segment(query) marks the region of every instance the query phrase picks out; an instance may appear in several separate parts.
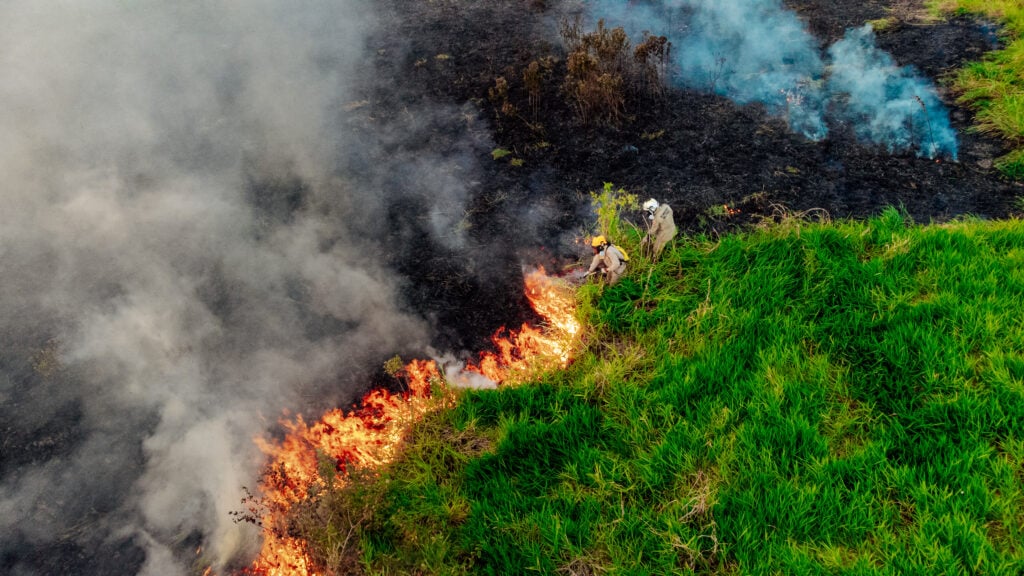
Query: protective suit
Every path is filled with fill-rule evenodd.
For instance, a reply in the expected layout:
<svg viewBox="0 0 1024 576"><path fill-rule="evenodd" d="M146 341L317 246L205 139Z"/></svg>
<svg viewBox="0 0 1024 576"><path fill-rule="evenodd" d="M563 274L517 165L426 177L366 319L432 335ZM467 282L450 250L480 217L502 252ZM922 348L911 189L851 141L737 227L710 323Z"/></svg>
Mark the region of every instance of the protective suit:
<svg viewBox="0 0 1024 576"><path fill-rule="evenodd" d="M675 224L671 207L667 204L659 204L652 199L646 202L644 206L648 213L649 230L642 243L650 252L652 258L657 258L666 245L677 233L677 228Z"/></svg>
<svg viewBox="0 0 1024 576"><path fill-rule="evenodd" d="M609 243L605 242L601 244L593 246L595 253L588 274L600 271L605 274L608 284L612 285L616 284L625 272L628 258L620 249Z"/></svg>

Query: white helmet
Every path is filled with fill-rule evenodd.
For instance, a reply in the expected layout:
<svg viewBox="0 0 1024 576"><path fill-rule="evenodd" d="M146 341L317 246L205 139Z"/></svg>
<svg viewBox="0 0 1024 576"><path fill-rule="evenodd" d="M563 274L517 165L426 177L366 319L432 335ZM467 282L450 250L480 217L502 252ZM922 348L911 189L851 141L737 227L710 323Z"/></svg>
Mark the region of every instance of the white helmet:
<svg viewBox="0 0 1024 576"><path fill-rule="evenodd" d="M642 208L648 212L652 213L659 207L659 203L654 199L652 198L646 201L645 201Z"/></svg>

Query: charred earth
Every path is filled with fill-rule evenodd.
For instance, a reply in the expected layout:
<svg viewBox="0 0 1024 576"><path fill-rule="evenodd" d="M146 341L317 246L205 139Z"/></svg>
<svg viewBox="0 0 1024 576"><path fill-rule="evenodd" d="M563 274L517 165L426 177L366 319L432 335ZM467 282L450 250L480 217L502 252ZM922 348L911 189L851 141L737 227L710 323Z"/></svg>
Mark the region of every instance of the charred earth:
<svg viewBox="0 0 1024 576"><path fill-rule="evenodd" d="M938 84L961 143L958 158L921 158L911 152L897 153L858 141L849 125L833 125L829 137L817 143L788 130L784 121L757 104L737 105L727 97L671 88L660 97L626 103L623 121L616 126L582 125L560 92L564 72L564 49L556 43L558 22L583 7L572 3L536 2L528 12L521 2L463 3L389 3L394 11L406 14L398 19L395 38L409 38L404 73L418 93L455 102L479 102L496 146L512 154L485 165L487 176L475 201L474 231L483 242L523 235L503 216L513 205L519 210L546 203L565 214L533 238L554 251L565 247L551 243L567 230L588 224L578 207L586 202L586 194L608 180L642 197L653 196L674 206L679 224L690 231L707 231L715 206L739 207L745 222L773 214L773 204L797 211L820 208L835 218L860 218L875 214L888 205L901 207L918 222L940 221L968 214L989 218L1007 217L1022 188L991 169L992 158L1004 152L1000 142L970 132L970 115ZM944 74L998 46L990 24L962 17L945 22L902 21L879 34L878 44L902 66L911 66L939 82ZM892 2L845 3L788 1L823 45L840 37L845 30L888 15ZM547 56L557 61L544 79L535 107L521 78L531 62ZM503 77L509 86L503 96L493 97L494 79ZM501 113L506 101L513 113ZM921 17L921 2L912 16Z"/></svg>

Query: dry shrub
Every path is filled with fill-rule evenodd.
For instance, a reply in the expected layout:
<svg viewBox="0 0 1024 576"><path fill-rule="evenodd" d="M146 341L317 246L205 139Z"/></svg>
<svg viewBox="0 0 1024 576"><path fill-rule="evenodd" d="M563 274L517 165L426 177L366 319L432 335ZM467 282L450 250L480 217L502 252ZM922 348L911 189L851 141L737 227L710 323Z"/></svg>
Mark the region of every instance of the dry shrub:
<svg viewBox="0 0 1024 576"><path fill-rule="evenodd" d="M634 51L634 60L638 69L640 84L637 88L638 93L651 95L659 98L664 95L665 83L667 76L671 48L671 44L665 36L654 36L645 31L643 40Z"/></svg>
<svg viewBox="0 0 1024 576"><path fill-rule="evenodd" d="M541 101L543 84L550 74L554 66L554 58L549 55L538 60L531 61L523 73L523 82L526 89L533 119L536 120Z"/></svg>
<svg viewBox="0 0 1024 576"><path fill-rule="evenodd" d="M572 21L562 21L561 36L568 52L566 77L562 87L579 120L585 124L619 125L624 117L627 97L662 96L671 47L666 37L645 34L642 42L632 51L629 38L622 27L608 28L603 20L599 20L595 31L584 34L578 18Z"/></svg>
<svg viewBox="0 0 1024 576"><path fill-rule="evenodd" d="M562 35L569 50L566 76L563 88L579 120L585 124L593 123L615 125L620 123L624 112L625 96L623 89L625 69L629 60L630 41L622 28L611 29L605 28L603 20L599 21L596 32L583 34L578 19L571 24L563 23Z"/></svg>
<svg viewBox="0 0 1024 576"><path fill-rule="evenodd" d="M384 500L383 485L377 482L375 472L360 469L350 471L341 483L332 477L323 485L315 486L308 497L294 506L287 517L283 535L303 541L309 559L320 573L330 576L352 575L364 573L359 561L362 534L376 519L376 515Z"/></svg>
<svg viewBox="0 0 1024 576"><path fill-rule="evenodd" d="M496 122L500 127L502 117L512 117L516 115L518 111L509 99L509 86L508 82L504 76L498 76L495 80L495 85L488 89L488 96L490 101L494 104L496 112Z"/></svg>

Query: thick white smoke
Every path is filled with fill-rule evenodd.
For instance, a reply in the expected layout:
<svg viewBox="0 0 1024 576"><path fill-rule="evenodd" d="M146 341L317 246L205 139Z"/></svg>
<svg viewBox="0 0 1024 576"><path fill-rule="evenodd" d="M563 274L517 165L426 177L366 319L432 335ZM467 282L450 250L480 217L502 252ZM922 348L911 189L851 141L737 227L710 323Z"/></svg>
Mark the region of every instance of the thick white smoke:
<svg viewBox="0 0 1024 576"><path fill-rule="evenodd" d="M130 569L115 556L128 544L145 549L144 574L187 574L190 561L180 556L182 545L201 542L217 569L239 559L259 540L232 519L244 486L253 486L262 460L251 439L271 428L283 408L309 407L324 398L351 400L339 386L379 354L425 344L428 332L422 320L402 311L395 275L379 263L384 235L375 224L390 192L347 181L340 161L375 144L350 136L342 117L365 59L364 41L373 30L372 3L362 0L206 2L14 0L0 3L0 219L0 337L5 349L0 367L0 411L5 433L38 441L0 469L0 556L13 574L53 573L33 550L84 555L84 570ZM466 192L443 162L418 158L425 166L414 179L432 220L441 229L454 229ZM408 131L381 126L382 140ZM378 161L373 168L386 174L393 166Z"/></svg>
<svg viewBox="0 0 1024 576"><path fill-rule="evenodd" d="M672 54L676 72L675 81L685 87L722 94L739 103L763 103L771 113L784 116L792 129L816 141L827 137L830 122L849 122L864 141L884 146L891 151L916 150L919 155L957 157L956 135L934 87L910 68L897 67L890 56L877 48L870 27L854 29L827 51L829 57L823 59L816 40L796 14L784 8L780 0L667 0L660 2L597 0L587 2L592 18L606 18L608 26L622 26L636 38L643 31L666 36L673 43Z"/></svg>

